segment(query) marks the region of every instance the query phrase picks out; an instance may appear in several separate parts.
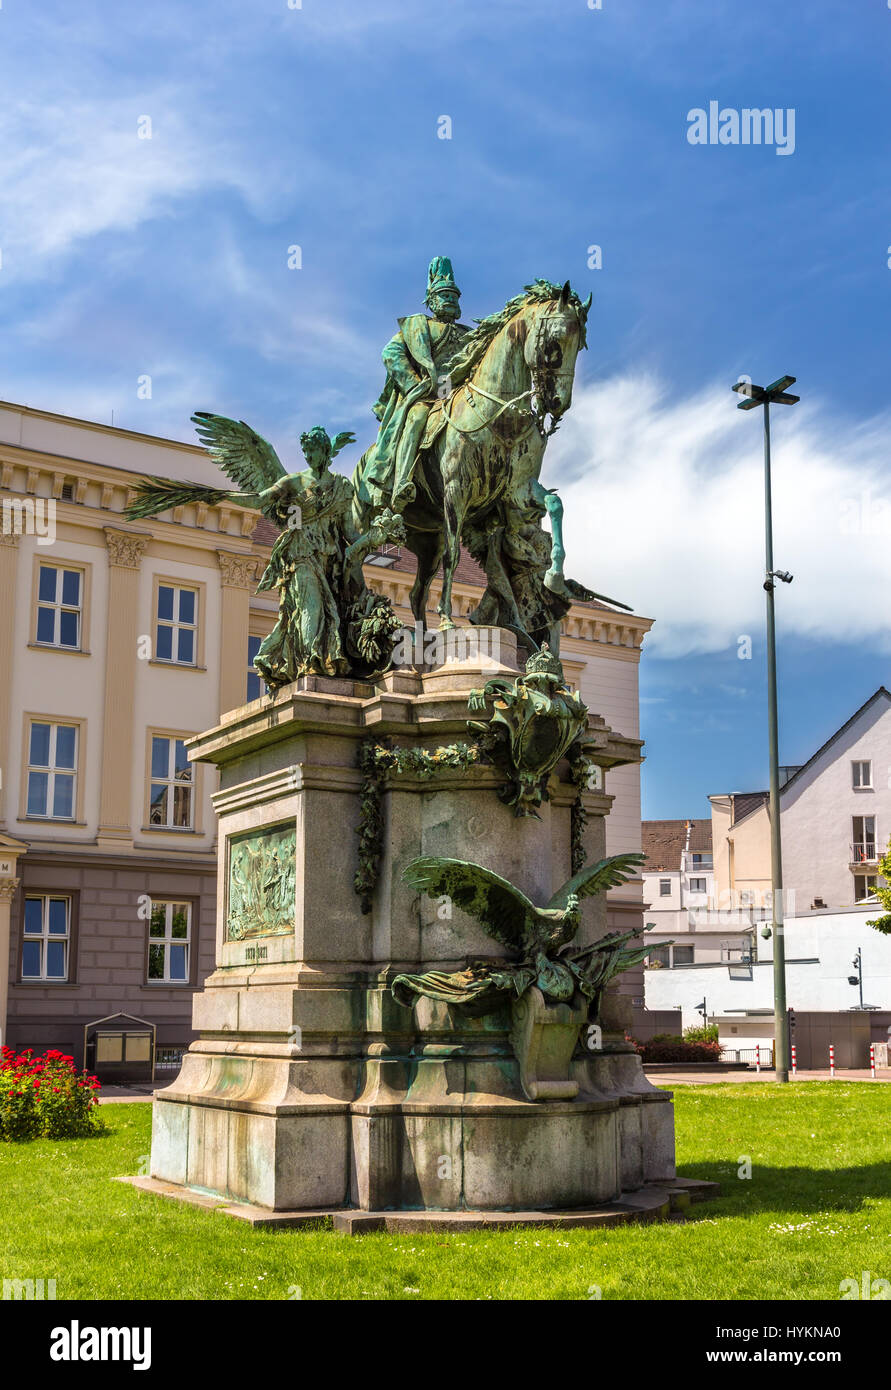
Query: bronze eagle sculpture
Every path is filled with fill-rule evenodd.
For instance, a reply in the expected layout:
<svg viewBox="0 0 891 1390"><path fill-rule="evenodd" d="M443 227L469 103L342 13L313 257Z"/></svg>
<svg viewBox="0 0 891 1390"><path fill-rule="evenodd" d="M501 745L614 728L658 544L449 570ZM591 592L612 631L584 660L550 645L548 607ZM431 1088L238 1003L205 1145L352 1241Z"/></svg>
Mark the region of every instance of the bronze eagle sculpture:
<svg viewBox="0 0 891 1390"><path fill-rule="evenodd" d="M571 945L580 925L580 900L628 882L646 859L641 853L623 853L583 868L556 891L544 908L537 906L509 881L484 866L452 858L433 856L415 858L404 870L402 880L434 897L445 897L479 922L488 935L513 953L507 960L469 961L466 969L451 974L434 971L419 975L399 974L392 982L391 990L398 1003L410 1007L419 995L442 1000L472 1014L485 1014L522 995L533 984L552 1000L569 1001L578 989L589 1001L589 1017L596 1018L604 988L615 975L642 961L650 948L626 946L640 931L608 934L589 946L573 949Z"/></svg>

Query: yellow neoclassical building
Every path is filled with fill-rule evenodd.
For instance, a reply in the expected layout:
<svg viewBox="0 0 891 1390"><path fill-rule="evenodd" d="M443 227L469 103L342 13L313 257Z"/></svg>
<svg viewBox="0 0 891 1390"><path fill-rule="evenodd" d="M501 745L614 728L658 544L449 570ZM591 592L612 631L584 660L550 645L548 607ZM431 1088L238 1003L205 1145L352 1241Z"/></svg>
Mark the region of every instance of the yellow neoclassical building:
<svg viewBox="0 0 891 1390"><path fill-rule="evenodd" d="M218 722L221 713L263 694L251 662L276 620L276 599L254 593L276 534L260 516L227 506L181 506L159 518L131 524L123 514L142 475L156 475L227 487L227 483L202 448L0 401L0 963L0 1036L14 1046L62 1047L81 1060L85 1023L120 1011L155 1024L159 1047L182 1048L191 1040L191 994L213 967L216 857L213 768L187 762L185 740ZM638 663L650 620L595 603L574 605L565 621L561 652L568 680L616 732L638 739ZM608 853L640 848L640 768L630 764L609 773ZM365 566L370 587L388 595L408 626L413 557L386 547ZM455 586L455 614L465 616L480 598L482 574L465 556ZM610 903L616 924L636 924L642 911L639 889L631 884ZM623 986L632 995L643 991L633 974Z"/></svg>

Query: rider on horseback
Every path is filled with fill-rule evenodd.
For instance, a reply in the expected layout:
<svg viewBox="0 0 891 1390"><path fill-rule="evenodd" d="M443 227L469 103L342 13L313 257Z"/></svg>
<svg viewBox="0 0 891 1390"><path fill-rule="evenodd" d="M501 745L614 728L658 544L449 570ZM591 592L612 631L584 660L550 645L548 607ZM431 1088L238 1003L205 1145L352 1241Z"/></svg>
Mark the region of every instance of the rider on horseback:
<svg viewBox="0 0 891 1390"><path fill-rule="evenodd" d="M451 262L447 257L435 257L429 264L426 301L431 316L420 313L398 320L399 330L383 350L382 358L388 372L384 389L373 410L381 424L376 443L370 451L363 471L362 484L373 504L385 503L398 512L416 497L412 477L431 408L438 398L447 394L452 384L442 376L442 369L455 354L469 328L458 323L460 291L455 283Z"/></svg>

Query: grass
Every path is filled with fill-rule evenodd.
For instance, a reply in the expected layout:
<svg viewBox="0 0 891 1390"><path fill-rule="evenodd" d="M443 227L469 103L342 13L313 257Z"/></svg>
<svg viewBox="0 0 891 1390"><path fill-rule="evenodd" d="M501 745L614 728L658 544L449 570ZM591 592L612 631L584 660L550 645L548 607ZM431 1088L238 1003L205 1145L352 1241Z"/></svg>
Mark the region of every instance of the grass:
<svg viewBox="0 0 891 1390"><path fill-rule="evenodd" d="M508 1231L403 1237L380 1234L349 1238L325 1230L257 1232L237 1221L146 1194L110 1180L115 1174L136 1172L149 1147L150 1105L122 1104L102 1107L109 1133L98 1139L0 1144L0 1278L56 1278L58 1299L587 1299L599 1288L604 1299L839 1299L839 1282L869 1269L875 1278L891 1278L891 1086L836 1083L714 1085L677 1089L678 1172L722 1182L720 1199L693 1207L686 1222L598 1231ZM751 1179L737 1176L746 1155L751 1161Z"/></svg>

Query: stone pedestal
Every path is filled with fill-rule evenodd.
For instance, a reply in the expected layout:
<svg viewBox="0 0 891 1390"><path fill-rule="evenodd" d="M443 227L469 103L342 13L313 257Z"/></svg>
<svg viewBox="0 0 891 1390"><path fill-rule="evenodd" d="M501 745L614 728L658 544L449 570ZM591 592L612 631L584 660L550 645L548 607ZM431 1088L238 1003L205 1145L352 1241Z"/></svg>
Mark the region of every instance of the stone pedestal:
<svg viewBox="0 0 891 1390"><path fill-rule="evenodd" d="M388 737L393 746L429 750L467 740L467 693L494 675L516 673L515 639L500 631L500 663L466 656L424 673L404 668L373 684L311 677L226 715L220 725L191 741L190 756L219 766L220 848L216 969L194 1001L194 1024L198 1035L175 1082L155 1096L151 1173L158 1180L279 1211L309 1209L485 1211L590 1207L674 1174L673 1108L668 1095L650 1086L623 1035L604 1029L602 1050L588 1052L581 1037L570 1063L571 1083L555 1084L554 1054L585 1018L572 1004L561 1006L562 1038L545 1031L539 1002L476 1019L424 998L408 1010L391 998L390 983L397 973L459 969L468 956L496 957L504 953L473 919L417 894L402 882L402 870L417 855L450 855L490 866L542 905L570 874L570 816L576 793L565 765L553 774L540 818L517 819L495 794L504 778L490 765L443 769L427 780L413 773L389 774L382 781L383 832L378 881L365 914L355 890L363 777L357 761L361 740ZM259 847L287 856L292 845L297 867L286 914L270 889L264 921L252 930L234 910ZM592 718L589 724L603 768L639 759L639 746ZM604 857L604 821L612 798L604 791L584 792L588 860ZM606 932L606 903L588 898L578 939L582 945Z"/></svg>

